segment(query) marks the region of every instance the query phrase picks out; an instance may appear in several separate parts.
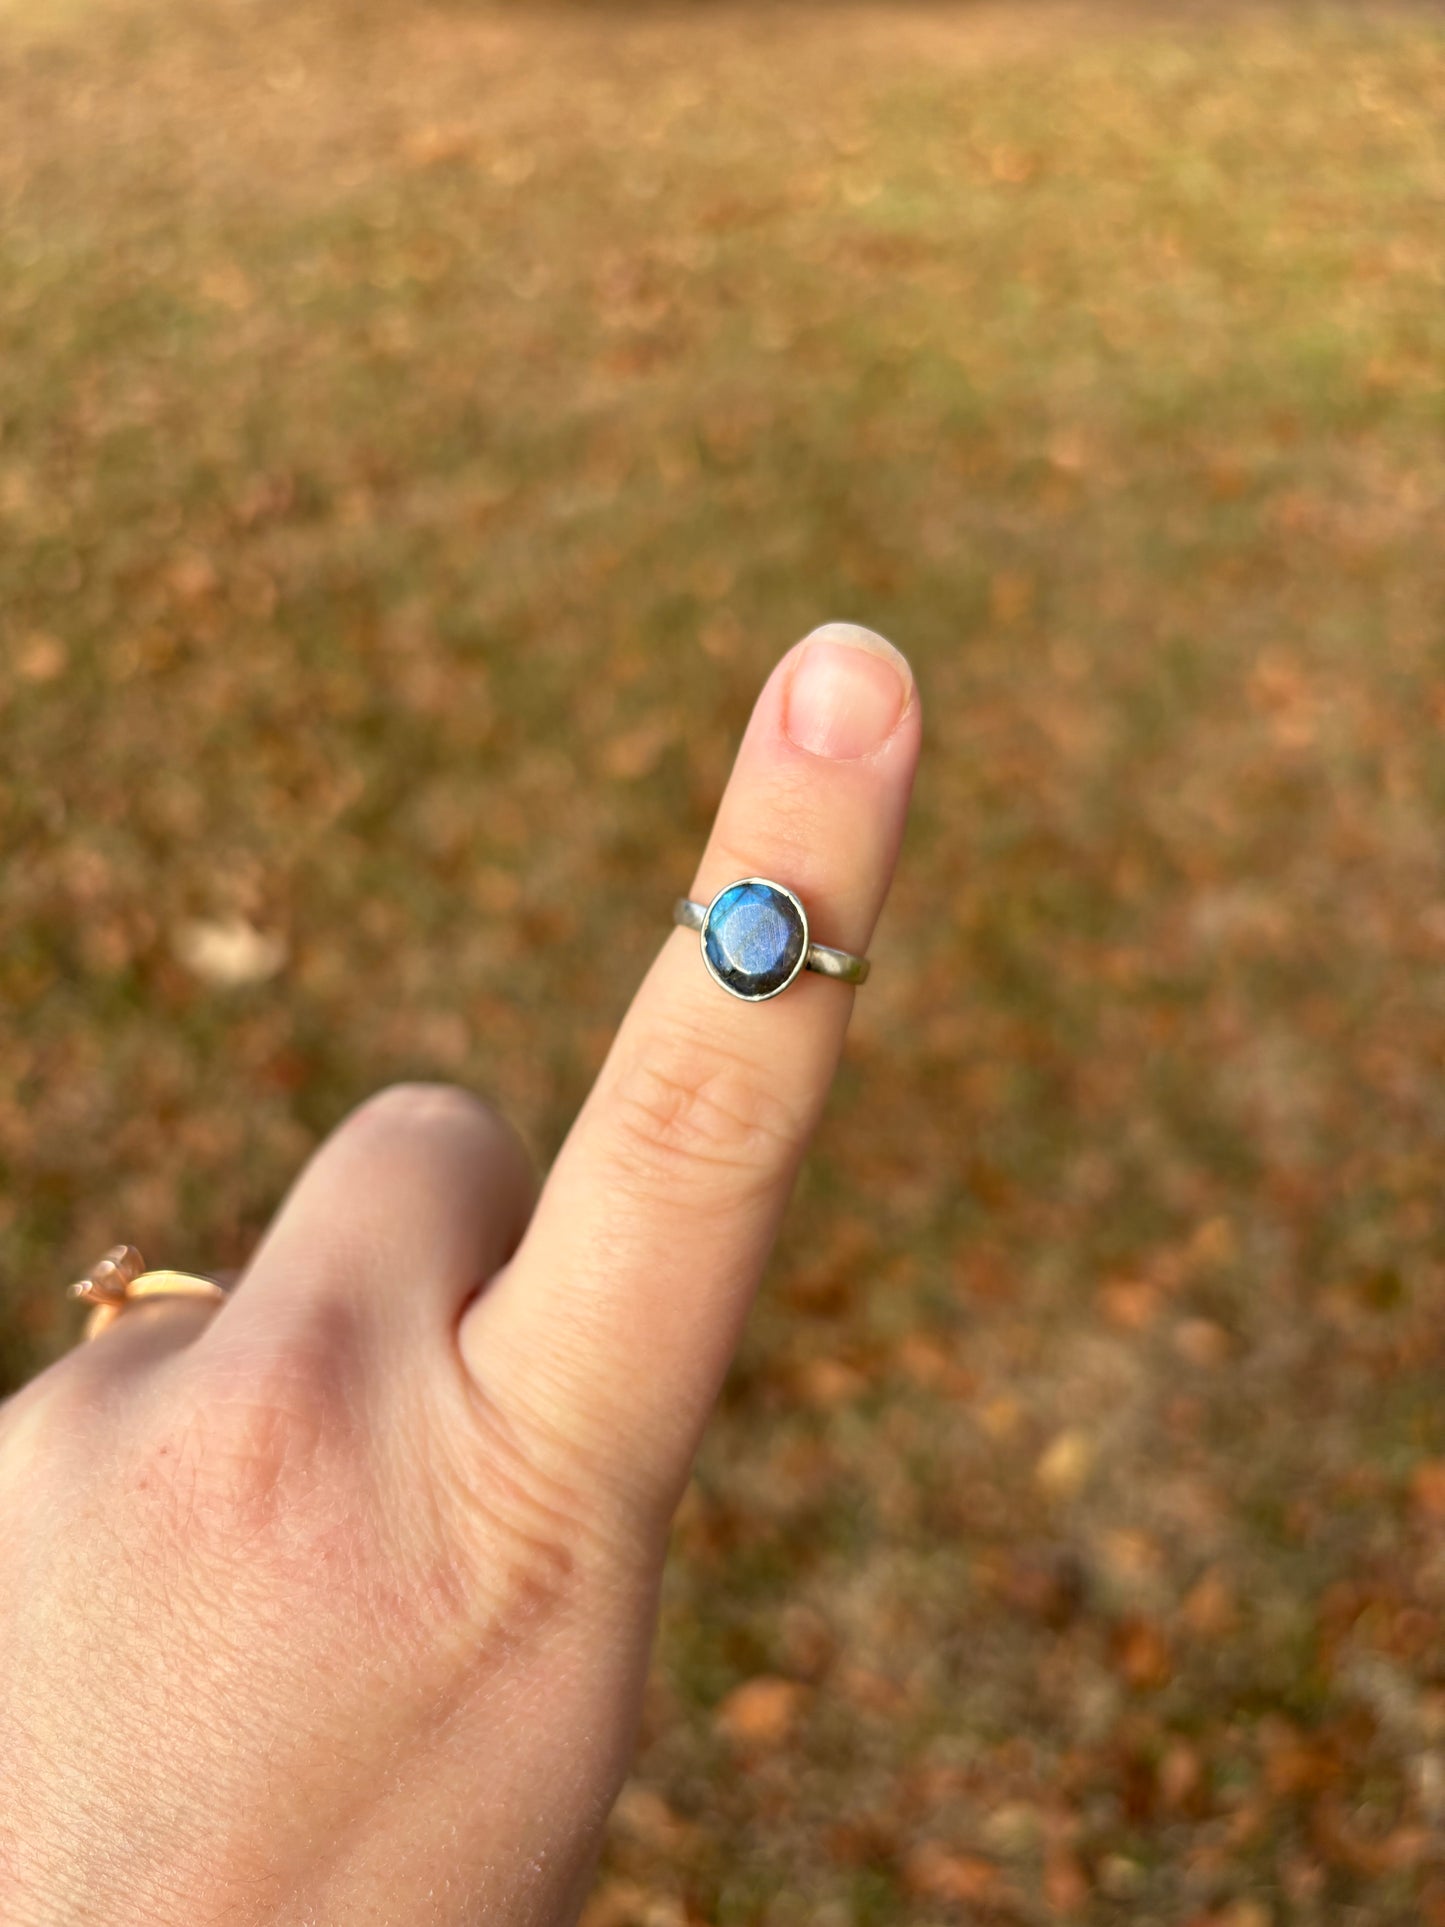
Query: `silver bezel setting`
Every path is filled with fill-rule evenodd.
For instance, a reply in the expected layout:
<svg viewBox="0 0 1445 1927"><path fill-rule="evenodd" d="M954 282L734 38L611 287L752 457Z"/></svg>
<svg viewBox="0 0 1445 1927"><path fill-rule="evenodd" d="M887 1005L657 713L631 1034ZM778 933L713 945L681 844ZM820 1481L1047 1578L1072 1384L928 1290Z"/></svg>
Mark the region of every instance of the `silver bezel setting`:
<svg viewBox="0 0 1445 1927"><path fill-rule="evenodd" d="M699 942L702 959L710 977L729 995L739 1000L754 1003L771 1000L789 987L807 966L810 948L810 935L807 914L802 901L794 891L771 878L762 876L751 876L733 880L716 892L708 905L699 928ZM726 982L713 966L707 950L707 938L713 911L722 897L739 888L751 884L761 885L786 897L796 909L802 925L802 942L797 960L788 976L774 988L753 994L738 990Z"/></svg>

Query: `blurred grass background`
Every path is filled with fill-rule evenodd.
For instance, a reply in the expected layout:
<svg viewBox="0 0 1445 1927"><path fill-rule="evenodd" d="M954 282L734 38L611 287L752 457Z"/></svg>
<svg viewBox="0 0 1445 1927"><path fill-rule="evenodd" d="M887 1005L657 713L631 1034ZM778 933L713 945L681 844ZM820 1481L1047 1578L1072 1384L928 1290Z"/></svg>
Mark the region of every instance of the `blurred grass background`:
<svg viewBox="0 0 1445 1927"><path fill-rule="evenodd" d="M1445 17L1435 10L801 7L578 11L326 0L4 0L0 7L0 983L0 1359L12 1385L73 1336L57 1287L120 1234L181 1265L240 1261L306 1149L366 1090L410 1074L459 1078L493 1093L550 1153L690 872L755 688L776 654L825 617L871 622L911 653L930 734L915 823L836 1101L680 1523L637 1771L619 1809L590 1927L922 1921L1445 1922L1445 538Z"/></svg>

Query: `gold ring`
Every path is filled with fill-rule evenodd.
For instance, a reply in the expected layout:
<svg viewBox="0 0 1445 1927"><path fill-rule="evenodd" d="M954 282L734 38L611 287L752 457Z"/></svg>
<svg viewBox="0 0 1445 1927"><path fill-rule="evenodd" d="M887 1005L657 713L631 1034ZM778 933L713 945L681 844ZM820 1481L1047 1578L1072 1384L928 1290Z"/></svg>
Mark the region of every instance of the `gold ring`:
<svg viewBox="0 0 1445 1927"><path fill-rule="evenodd" d="M106 1253L84 1278L69 1286L69 1295L94 1307L84 1327L83 1338L91 1341L111 1326L126 1308L138 1300L156 1298L197 1298L216 1304L224 1301L226 1290L214 1277L174 1270L147 1270L139 1250L131 1245L118 1245Z"/></svg>

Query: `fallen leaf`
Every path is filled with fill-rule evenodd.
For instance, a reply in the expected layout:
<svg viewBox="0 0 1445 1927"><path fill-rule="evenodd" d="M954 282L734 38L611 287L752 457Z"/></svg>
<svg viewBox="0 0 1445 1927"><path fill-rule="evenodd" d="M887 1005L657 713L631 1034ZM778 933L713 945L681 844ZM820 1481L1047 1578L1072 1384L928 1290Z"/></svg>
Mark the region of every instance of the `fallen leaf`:
<svg viewBox="0 0 1445 1927"><path fill-rule="evenodd" d="M904 1689L894 1680L875 1669L856 1663L849 1663L838 1670L837 1690L848 1702L865 1710L887 1717L897 1716L907 1698Z"/></svg>
<svg viewBox="0 0 1445 1927"><path fill-rule="evenodd" d="M1110 1280L1100 1287L1098 1296L1101 1313L1116 1329L1135 1331L1147 1329L1155 1320L1159 1306L1159 1294L1155 1287L1146 1282L1129 1280Z"/></svg>
<svg viewBox="0 0 1445 1927"><path fill-rule="evenodd" d="M196 920L181 924L174 933L173 946L177 958L193 976L213 987L231 988L263 983L279 973L288 955L286 943L278 935L262 932L243 917L214 920Z"/></svg>
<svg viewBox="0 0 1445 1927"><path fill-rule="evenodd" d="M1221 1266L1230 1263L1237 1256L1238 1240L1233 1223L1226 1216L1215 1216L1200 1222L1191 1237L1185 1255L1191 1265L1200 1267Z"/></svg>
<svg viewBox="0 0 1445 1927"><path fill-rule="evenodd" d="M865 1812L850 1815L829 1828L825 1836L826 1848L830 1858L840 1865L857 1867L882 1864L892 1859L897 1847L896 1830L886 1815Z"/></svg>
<svg viewBox="0 0 1445 1927"><path fill-rule="evenodd" d="M1044 1818L1038 1806L1024 1800L1013 1800L1005 1803L988 1815L981 1828L981 1836L985 1845L1007 1857L1018 1857L1035 1851L1044 1833Z"/></svg>
<svg viewBox="0 0 1445 1927"><path fill-rule="evenodd" d="M1110 1898L1121 1900L1137 1900L1146 1884L1145 1870L1138 1861L1122 1854L1105 1854L1098 1863L1097 1876L1100 1889Z"/></svg>
<svg viewBox="0 0 1445 1927"><path fill-rule="evenodd" d="M1172 1675L1172 1660L1167 1641L1159 1627L1147 1619L1130 1619L1120 1623L1114 1633L1113 1652L1116 1667L1129 1686L1139 1691L1154 1691L1167 1684Z"/></svg>
<svg viewBox="0 0 1445 1927"><path fill-rule="evenodd" d="M1005 145L992 150L988 156L990 176L997 182L1009 185L1023 185L1033 178L1038 163L1033 156L1020 149Z"/></svg>
<svg viewBox="0 0 1445 1927"><path fill-rule="evenodd" d="M688 1927L688 1913L681 1899L675 1894L657 1892L628 1881L613 1881L599 1888L588 1902L581 1915L579 1927Z"/></svg>
<svg viewBox="0 0 1445 1927"><path fill-rule="evenodd" d="M177 600L185 604L194 604L205 600L217 591L220 581L219 573L215 564L209 556L198 550L185 550L173 557L166 567L165 578L167 585Z"/></svg>
<svg viewBox="0 0 1445 1927"><path fill-rule="evenodd" d="M1273 1927L1274 1916L1272 1910L1263 1902L1253 1899L1239 1899L1228 1904L1213 1917L1215 1927Z"/></svg>
<svg viewBox="0 0 1445 1927"><path fill-rule="evenodd" d="M725 1697L714 1713L714 1724L717 1731L731 1742L748 1747L765 1748L781 1745L793 1730L805 1699L805 1689L798 1683L773 1676L758 1676L741 1684Z"/></svg>
<svg viewBox="0 0 1445 1927"><path fill-rule="evenodd" d="M1086 1483L1093 1463L1094 1453L1092 1442L1084 1432L1071 1428L1057 1435L1040 1457L1035 1468L1035 1479L1039 1486L1051 1499L1065 1500L1078 1496Z"/></svg>
<svg viewBox="0 0 1445 1927"><path fill-rule="evenodd" d="M579 1927L639 1927L645 1916L649 1897L644 1889L634 1882L612 1881L598 1887L588 1900L580 1915Z"/></svg>
<svg viewBox="0 0 1445 1927"><path fill-rule="evenodd" d="M1165 1751L1158 1767L1157 1778L1160 1797L1167 1810L1179 1811L1193 1806L1203 1785L1203 1767L1198 1749L1183 1739L1173 1741Z"/></svg>
<svg viewBox="0 0 1445 1927"><path fill-rule="evenodd" d="M998 1442L1005 1442L1017 1432L1024 1418L1024 1410L1019 1401L1006 1393L988 1401L979 1414L979 1422L989 1437Z"/></svg>
<svg viewBox="0 0 1445 1927"><path fill-rule="evenodd" d="M467 126L430 123L409 131L402 143L402 153L405 164L413 168L421 169L473 158L477 147L476 131Z"/></svg>
<svg viewBox="0 0 1445 1927"><path fill-rule="evenodd" d="M656 767L666 749L676 737L675 724L670 717L650 719L621 734L608 743L602 754L602 765L606 774L618 780L633 781L649 775Z"/></svg>
<svg viewBox="0 0 1445 1927"><path fill-rule="evenodd" d="M1059 1630L1072 1623L1087 1601L1087 1577L1080 1559L1069 1547L1048 1547L1008 1554L999 1567L998 1590L1011 1606L1044 1625Z"/></svg>
<svg viewBox="0 0 1445 1927"><path fill-rule="evenodd" d="M1163 1571L1165 1562L1163 1552L1157 1541L1144 1532L1130 1528L1119 1528L1103 1533L1100 1543L1101 1557L1114 1578L1125 1583L1135 1583L1155 1578Z"/></svg>
<svg viewBox="0 0 1445 1927"><path fill-rule="evenodd" d="M1433 1523L1445 1522L1445 1460L1430 1460L1417 1465L1411 1477L1411 1497L1415 1510L1425 1519Z"/></svg>
<svg viewBox="0 0 1445 1927"><path fill-rule="evenodd" d="M1226 1637L1237 1625L1237 1613L1233 1592L1226 1577L1216 1568L1205 1573L1185 1597L1180 1612L1180 1619L1189 1632L1199 1639L1210 1640Z"/></svg>
<svg viewBox="0 0 1445 1927"><path fill-rule="evenodd" d="M826 1672L835 1654L836 1641L833 1629L821 1612L801 1602L794 1602L784 1607L781 1618L783 1655L791 1673L798 1678L816 1681Z"/></svg>
<svg viewBox="0 0 1445 1927"><path fill-rule="evenodd" d="M663 1852L675 1853L696 1837L699 1829L675 1814L661 1794L638 1780L631 1780L626 1783L614 1807L613 1821L623 1831L644 1844Z"/></svg>
<svg viewBox="0 0 1445 1927"><path fill-rule="evenodd" d="M1002 1885L1002 1873L995 1863L980 1855L951 1851L937 1842L923 1842L913 1849L904 1862L903 1872L906 1885L917 1896L947 1904L966 1905L986 1904L998 1898Z"/></svg>
<svg viewBox="0 0 1445 1927"><path fill-rule="evenodd" d="M1173 1340L1176 1352L1189 1363L1203 1369L1214 1369L1228 1362L1232 1351L1232 1343L1229 1333L1216 1322L1200 1318L1183 1319L1174 1329Z"/></svg>
<svg viewBox="0 0 1445 1927"><path fill-rule="evenodd" d="M918 1333L906 1335L898 1347L897 1360L900 1369L920 1387L958 1398L968 1397L977 1383L972 1374L959 1364L948 1348L937 1340Z"/></svg>
<svg viewBox="0 0 1445 1927"><path fill-rule="evenodd" d="M1340 1762L1334 1747L1301 1732L1292 1722L1272 1714L1259 1721L1257 1735L1263 1759L1265 1784L1275 1797L1288 1797L1327 1788L1340 1776Z"/></svg>
<svg viewBox="0 0 1445 1927"><path fill-rule="evenodd" d="M798 1393L804 1403L820 1409L832 1409L854 1401L867 1390L868 1381L864 1374L840 1360L816 1357L803 1362L798 1368L795 1381Z"/></svg>
<svg viewBox="0 0 1445 1927"><path fill-rule="evenodd" d="M38 632L33 634L22 644L16 662L16 672L22 680L35 684L50 683L63 675L68 665L69 655L66 646L60 639L49 633Z"/></svg>
<svg viewBox="0 0 1445 1927"><path fill-rule="evenodd" d="M1092 1889L1078 1857L1062 1842L1050 1846L1046 1855L1043 1882L1044 1900L1053 1913L1067 1915L1079 1912L1087 1905Z"/></svg>
<svg viewBox="0 0 1445 1927"><path fill-rule="evenodd" d="M1021 620L1031 609L1034 599L1034 583L1028 575L1014 571L1002 571L995 574L990 580L990 606L994 619L1002 626L1011 626Z"/></svg>

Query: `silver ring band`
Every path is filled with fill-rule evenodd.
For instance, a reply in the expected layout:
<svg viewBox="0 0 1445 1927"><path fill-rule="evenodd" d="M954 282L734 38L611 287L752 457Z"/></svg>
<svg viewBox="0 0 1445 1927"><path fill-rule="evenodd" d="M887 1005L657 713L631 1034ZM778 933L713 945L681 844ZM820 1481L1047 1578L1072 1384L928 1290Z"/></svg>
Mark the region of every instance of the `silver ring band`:
<svg viewBox="0 0 1445 1927"><path fill-rule="evenodd" d="M810 942L806 946L804 967L821 975L850 984L861 985L869 976L870 960L844 950ZM673 907L673 920L676 925L695 931L702 930L709 906L684 897L676 900Z"/></svg>

